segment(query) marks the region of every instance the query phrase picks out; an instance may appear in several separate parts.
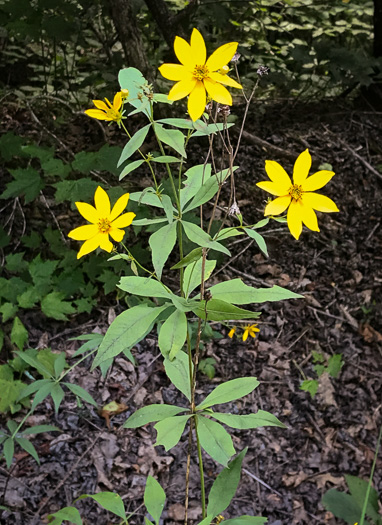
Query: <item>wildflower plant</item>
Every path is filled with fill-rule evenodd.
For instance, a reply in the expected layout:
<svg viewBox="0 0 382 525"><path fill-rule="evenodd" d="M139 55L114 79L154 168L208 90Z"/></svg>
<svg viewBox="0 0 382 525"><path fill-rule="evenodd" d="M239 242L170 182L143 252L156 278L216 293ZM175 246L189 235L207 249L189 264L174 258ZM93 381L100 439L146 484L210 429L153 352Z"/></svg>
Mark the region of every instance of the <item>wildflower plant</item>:
<svg viewBox="0 0 382 525"><path fill-rule="evenodd" d="M213 275L218 266L218 256L231 257L227 242L241 235L254 240L261 251L267 255L266 241L259 232L272 218L289 208L286 220L294 238L300 237L303 223L313 230L319 231L314 211L339 211L330 199L312 192L326 184L334 174L323 170L308 178L311 160L309 152L302 153L296 161L293 183L280 165L272 161L266 161L266 170L271 180L257 185L278 197L265 208L266 217L254 224L247 224L240 212L235 196L236 159L248 109L258 84L248 94L243 90L237 71L237 42L223 44L207 58L206 44L199 31L194 29L189 43L177 36L173 47L180 64L164 64L158 68L163 77L176 82L167 95L156 93L136 68L122 69L119 74L120 89L112 102L93 101L97 109L86 110L86 114L93 118L117 123L128 137L118 163L122 184L139 168L151 177L152 184L139 191L122 195L112 207L106 191L98 186L94 198L95 206L81 202L76 202L77 210L90 224L75 227L68 235L75 241L84 241L77 254L80 259L98 248L112 254L110 260L126 260L127 270L117 286L120 292L135 298L134 305L121 312L111 324L103 338L92 345L84 343L80 362L91 354L95 354L92 369L99 367L104 374L114 358L124 353L134 364L131 349L156 327L166 376L183 395L184 402L179 405L157 404L145 406L130 415L123 426L129 430L153 423L157 434L155 446L163 446L167 451L176 446L186 429L189 442L184 485L185 501L185 524L188 519L188 498L192 444L194 442L199 466L201 499L200 523L206 525L221 517L235 494L246 449L238 452L226 427L236 429L254 429L265 426L285 427L272 413L261 410L253 413L231 414L224 405L248 395L261 384L256 377L239 377L208 388L202 399L196 393L203 330L212 323L227 327L227 337L238 336L249 345L259 333L261 312L246 305L260 305L265 302L302 298L298 294L278 286L262 289L247 285L240 278L219 281ZM143 265L132 253L124 237L127 226L147 228L151 263ZM246 106L236 145L232 141L226 107L233 104L232 96L225 86L236 89L236 96L243 96ZM155 523L159 522L165 496L162 487L152 478L148 478L145 494L145 504ZM122 500L115 493L99 493L90 497L128 523ZM157 104L169 105L188 96L187 117L155 118ZM203 459L205 453L223 467L206 496ZM206 150L196 165L189 165L186 148L197 137L205 137ZM130 133L129 117L140 113L146 122L137 132ZM154 138L158 151L149 154L142 147L147 137ZM264 517L243 516L244 523L259 524L267 522ZM218 219L216 215L223 193L225 201L223 216ZM127 209L128 202L138 203L137 216ZM64 515L72 514L79 524L81 519L73 509ZM237 81L230 76L230 59ZM61 370L56 382L69 372ZM235 518L225 523L236 523ZM139 218L142 209L145 217Z"/></svg>

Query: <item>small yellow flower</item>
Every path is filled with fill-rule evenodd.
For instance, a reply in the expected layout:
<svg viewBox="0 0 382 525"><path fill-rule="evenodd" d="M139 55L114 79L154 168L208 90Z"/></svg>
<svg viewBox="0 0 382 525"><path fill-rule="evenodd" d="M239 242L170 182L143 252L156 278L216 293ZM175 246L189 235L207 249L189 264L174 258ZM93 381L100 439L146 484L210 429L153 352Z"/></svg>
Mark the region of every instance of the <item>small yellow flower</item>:
<svg viewBox="0 0 382 525"><path fill-rule="evenodd" d="M190 44L182 38L177 36L174 43L174 51L181 64L164 64L158 68L162 76L177 83L173 86L168 95L169 100L179 100L188 96L188 111L192 120L196 121L204 112L206 104L206 92L216 102L226 105L232 105L232 98L230 93L222 84L241 89L241 85L226 74L222 74L221 70L232 58L236 52L238 42L231 42L221 46L207 59L206 46L203 38L200 32L194 28L191 37Z"/></svg>
<svg viewBox="0 0 382 525"><path fill-rule="evenodd" d="M237 328L235 327L234 327L229 331L228 336L229 338L233 338L233 337L235 333Z"/></svg>
<svg viewBox="0 0 382 525"><path fill-rule="evenodd" d="M123 89L119 92L121 93L122 102L123 102L128 98L129 94L129 90L127 89Z"/></svg>
<svg viewBox="0 0 382 525"><path fill-rule="evenodd" d="M116 121L119 125L123 117L121 108L123 100L123 95L121 91L114 96L113 104L111 104L109 100L105 98L106 103L101 100L93 100L93 104L99 109L88 109L84 113L93 118L100 120L111 121ZM127 89L122 91L128 91Z"/></svg>
<svg viewBox="0 0 382 525"><path fill-rule="evenodd" d="M259 332L260 330L261 329L257 328L257 324L252 324L254 325L246 325L244 328L244 332L242 337L243 341L246 341L249 335L250 336L254 338L256 337L256 332Z"/></svg>
<svg viewBox="0 0 382 525"><path fill-rule="evenodd" d="M303 223L310 229L314 231L319 231L317 217L314 210L322 212L338 212L339 210L334 202L329 198L323 195L312 192L321 188L329 182L334 175L334 172L325 170L320 171L308 177L312 161L308 149L299 155L295 163L293 173L293 183L288 175L279 163L267 160L265 164L265 169L271 181L259 182L257 186L278 197L266 205L264 215L277 215L283 213L289 207L287 215L287 221L290 232L297 240L302 232Z"/></svg>
<svg viewBox="0 0 382 525"><path fill-rule="evenodd" d="M94 197L95 207L87 203L79 202L75 203L79 212L90 224L79 227L71 231L68 235L70 238L81 241L85 241L77 255L77 259L95 250L99 247L104 250L110 253L113 249L113 245L109 238L109 234L115 242L121 242L125 233L123 229L130 225L135 217L135 213L130 212L120 215L125 209L129 199L129 193L122 195L115 204L111 211L110 200L106 192L98 185Z"/></svg>

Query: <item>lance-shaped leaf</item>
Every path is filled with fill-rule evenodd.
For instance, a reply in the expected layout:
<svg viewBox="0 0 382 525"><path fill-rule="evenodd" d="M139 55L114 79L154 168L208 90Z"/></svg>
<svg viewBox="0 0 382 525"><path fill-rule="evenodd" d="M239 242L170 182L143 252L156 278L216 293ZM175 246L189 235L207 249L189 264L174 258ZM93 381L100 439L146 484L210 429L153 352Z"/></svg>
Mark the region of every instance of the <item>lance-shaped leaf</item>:
<svg viewBox="0 0 382 525"><path fill-rule="evenodd" d="M203 121L199 120L194 123L195 130L196 129L197 130L192 136L192 137L203 136L207 136L212 134L216 134L219 131L223 130L224 127L229 128L235 124L233 123L221 123L205 124Z"/></svg>
<svg viewBox="0 0 382 525"><path fill-rule="evenodd" d="M91 369L93 369L104 361L118 355L125 350L130 348L144 337L148 333L157 317L169 306L166 305L159 307L152 308L145 305L139 305L131 308L117 316L107 331L98 350Z"/></svg>
<svg viewBox="0 0 382 525"><path fill-rule="evenodd" d="M93 495L89 494L84 494L79 497L76 501L81 499L88 498L88 497L93 499L101 506L106 510L112 513L125 520L126 520L126 515L122 498L118 494L110 492L101 492Z"/></svg>
<svg viewBox="0 0 382 525"><path fill-rule="evenodd" d="M262 525L268 522L268 519L264 517L256 517L247 515L243 515L238 517L230 519L224 521L225 525L227 524L230 525Z"/></svg>
<svg viewBox="0 0 382 525"><path fill-rule="evenodd" d="M181 437L184 430L186 424L191 415L185 415L181 416L176 416L164 419L157 423L154 427L157 431L157 440L155 446L159 445L163 445L166 451L167 451L174 447L179 441Z"/></svg>
<svg viewBox="0 0 382 525"><path fill-rule="evenodd" d="M164 156L155 157L151 158L152 163L153 162L160 163L170 163L179 162L182 160L178 158L173 156L166 156L166 155Z"/></svg>
<svg viewBox="0 0 382 525"><path fill-rule="evenodd" d="M158 207L163 209L163 205L162 201L160 197L153 188L146 188L144 191L131 193L129 199L140 204L146 204L151 206ZM138 225L139 221L134 221L132 225ZM159 219L155 219L155 220L159 222Z"/></svg>
<svg viewBox="0 0 382 525"><path fill-rule="evenodd" d="M261 303L269 301L271 302L289 299L303 298L303 296L286 289L278 286L274 286L271 288L261 288L257 289L247 285L239 278L236 278L231 280L222 282L212 286L209 290L213 298L228 302L233 304L240 305L254 303Z"/></svg>
<svg viewBox="0 0 382 525"><path fill-rule="evenodd" d="M93 404L91 405L97 406L96 402L90 394L83 388L76 384L69 383L65 382L66 383L63 383L70 391L88 403Z"/></svg>
<svg viewBox="0 0 382 525"><path fill-rule="evenodd" d="M266 243L263 237L256 231L249 228L245 228L245 233L250 237L255 240L256 243L262 252L268 257L268 252Z"/></svg>
<svg viewBox="0 0 382 525"><path fill-rule="evenodd" d="M184 186L180 192L180 201L182 210L187 203L187 202L195 196L202 184L206 182L211 176L211 164L201 164L192 167L185 172L186 179L184 182Z"/></svg>
<svg viewBox="0 0 382 525"><path fill-rule="evenodd" d="M160 123L155 126L155 132L159 140L172 148L185 158L187 156L184 148L185 140L185 136L181 131L177 130L171 130L164 128Z"/></svg>
<svg viewBox="0 0 382 525"><path fill-rule="evenodd" d="M138 410L127 419L123 426L125 428L137 428L152 422L156 422L176 415L186 410L185 408L164 404L153 404L141 408Z"/></svg>
<svg viewBox="0 0 382 525"><path fill-rule="evenodd" d="M163 356L172 360L182 348L186 340L187 334L187 320L186 315L183 311L176 309L161 326L158 339L158 344Z"/></svg>
<svg viewBox="0 0 382 525"><path fill-rule="evenodd" d="M203 402L199 404L197 408L198 410L210 407L214 405L225 403L238 399L247 395L255 389L260 384L256 377L242 377L244 378L239 378L228 381L219 385L205 398Z"/></svg>
<svg viewBox="0 0 382 525"><path fill-rule="evenodd" d="M163 510L166 498L165 492L157 480L151 476L148 476L145 489L144 496L144 502L147 510L154 520L156 524L158 524Z"/></svg>
<svg viewBox="0 0 382 525"><path fill-rule="evenodd" d="M211 249L230 255L229 250L218 242L211 239L210 235L203 230L195 224L186 221L182 221L182 225L184 229L185 233L189 240L200 246Z"/></svg>
<svg viewBox="0 0 382 525"><path fill-rule="evenodd" d="M128 142L123 149L117 165L117 167L121 166L125 161L133 155L142 145L146 137L151 126L151 124L147 124L147 125L137 131L131 138Z"/></svg>
<svg viewBox="0 0 382 525"><path fill-rule="evenodd" d="M205 182L200 188L189 204L185 208L183 213L186 213L191 210L211 200L213 196L218 192L219 185L215 177L212 177Z"/></svg>
<svg viewBox="0 0 382 525"><path fill-rule="evenodd" d="M40 460L39 459L38 454L34 446L28 439L20 437L15 437L15 441L29 454L33 457L38 464L40 464Z"/></svg>
<svg viewBox="0 0 382 525"><path fill-rule="evenodd" d="M46 432L55 431L59 431L61 430L57 427L52 425L36 425L38 426L31 427L24 430L22 432L23 435L28 435L41 433Z"/></svg>
<svg viewBox="0 0 382 525"><path fill-rule="evenodd" d="M196 288L201 284L202 276L202 260L200 259L193 264L190 264L186 269L184 273L183 282L183 287L185 291L186 297L188 297L192 291ZM205 260L204 277L204 282L208 279L212 273L216 265L217 260Z"/></svg>
<svg viewBox="0 0 382 525"><path fill-rule="evenodd" d="M227 466L229 460L235 453L231 437L225 429L218 423L202 416L197 416L197 426L200 443L202 447L214 460L223 465Z"/></svg>
<svg viewBox="0 0 382 525"><path fill-rule="evenodd" d="M242 462L248 449L246 447L238 456L229 462L228 466L221 471L215 480L211 488L208 498L207 514L214 517L223 512L230 504L236 492L240 479Z"/></svg>
<svg viewBox="0 0 382 525"><path fill-rule="evenodd" d="M223 423L232 428L239 429L251 429L268 426L276 426L282 428L288 428L272 414L263 410L259 410L258 412L251 414L241 415L226 413L213 412L210 416L222 423Z"/></svg>
<svg viewBox="0 0 382 525"><path fill-rule="evenodd" d="M177 222L173 222L161 228L151 235L149 239L149 244L152 251L152 259L154 268L159 279L161 278L163 268L176 243L177 231L176 233L177 226Z"/></svg>
<svg viewBox="0 0 382 525"><path fill-rule="evenodd" d="M130 276L126 277L122 277L118 285L117 285L120 289L133 295L148 297L165 298L170 298L172 294L167 290L165 286L153 278L134 276Z"/></svg>
<svg viewBox="0 0 382 525"><path fill-rule="evenodd" d="M61 525L65 521L75 525L83 525L82 519L81 519L79 511L74 507L65 507L54 513L47 516L49 520L50 525Z"/></svg>
<svg viewBox="0 0 382 525"><path fill-rule="evenodd" d="M165 118L157 121L156 122L164 124L166 124L182 129L193 129L193 123L190 119L174 118Z"/></svg>
<svg viewBox="0 0 382 525"><path fill-rule="evenodd" d="M140 159L129 163L122 171L119 176L119 180L121 180L130 173L142 165L145 161L144 159Z"/></svg>
<svg viewBox="0 0 382 525"><path fill-rule="evenodd" d="M176 388L182 392L186 396L188 400L191 400L191 392L190 375L189 364L189 360L187 354L182 351L177 354L177 356L172 360L165 358L164 363L165 370L167 375Z"/></svg>
<svg viewBox="0 0 382 525"><path fill-rule="evenodd" d="M208 301L202 300L192 310L196 315L202 319L207 319L211 321L231 320L254 319L258 318L260 316L260 312L253 312L235 306L227 302L216 299L212 299Z"/></svg>
<svg viewBox="0 0 382 525"><path fill-rule="evenodd" d="M197 261L202 257L202 253L203 251L201 247L200 247L193 250L179 261L178 263L171 267L171 270L178 269L185 267Z"/></svg>

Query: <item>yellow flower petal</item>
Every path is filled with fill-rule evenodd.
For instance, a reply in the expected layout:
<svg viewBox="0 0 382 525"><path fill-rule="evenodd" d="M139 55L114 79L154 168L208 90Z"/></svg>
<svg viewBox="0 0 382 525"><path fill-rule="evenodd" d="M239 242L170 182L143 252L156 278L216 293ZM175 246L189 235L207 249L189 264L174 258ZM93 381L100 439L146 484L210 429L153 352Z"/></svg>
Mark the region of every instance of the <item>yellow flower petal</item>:
<svg viewBox="0 0 382 525"><path fill-rule="evenodd" d="M109 231L110 236L117 242L121 242L122 241L125 234L125 231L120 229L114 228Z"/></svg>
<svg viewBox="0 0 382 525"><path fill-rule="evenodd" d="M111 211L109 219L111 222L113 221L123 212L127 205L129 198L130 193L126 193L120 197L116 202Z"/></svg>
<svg viewBox="0 0 382 525"><path fill-rule="evenodd" d="M112 243L109 239L109 235L104 233L100 235L101 239L100 240L100 248L105 251L110 253L111 252L113 248L113 244Z"/></svg>
<svg viewBox="0 0 382 525"><path fill-rule="evenodd" d="M271 215L277 215L283 213L287 208L291 202L291 198L288 194L287 196L282 196L275 199L267 205L264 211L264 216Z"/></svg>
<svg viewBox="0 0 382 525"><path fill-rule="evenodd" d="M95 204L96 209L100 218L107 219L105 218L109 219L110 215L110 200L105 190L99 186L98 186L96 190L94 198Z"/></svg>
<svg viewBox="0 0 382 525"><path fill-rule="evenodd" d="M311 166L312 161L311 156L307 148L306 150L299 155L295 162L293 173L293 178L294 184L302 185L306 179L309 173Z"/></svg>
<svg viewBox="0 0 382 525"><path fill-rule="evenodd" d="M309 206L315 210L322 212L338 212L339 210L336 204L329 198L323 195L316 193L303 193L303 199L304 203Z"/></svg>
<svg viewBox="0 0 382 525"><path fill-rule="evenodd" d="M113 104L113 108L118 112L122 104L122 94L121 92L117 92L114 97Z"/></svg>
<svg viewBox="0 0 382 525"><path fill-rule="evenodd" d="M290 178L282 166L278 162L274 161L266 160L265 163L265 169L268 176L271 180L281 186L286 187L289 189L292 183Z"/></svg>
<svg viewBox="0 0 382 525"><path fill-rule="evenodd" d="M236 81L227 75L224 75L220 73L216 72L213 72L209 74L209 78L210 78L215 81L228 86L236 88L242 89L242 86Z"/></svg>
<svg viewBox="0 0 382 525"><path fill-rule="evenodd" d="M318 225L317 217L311 206L305 201L304 196L303 195L302 201L300 203L301 214L301 218L303 222L310 230L315 231L320 231Z"/></svg>
<svg viewBox="0 0 382 525"><path fill-rule="evenodd" d="M77 259L78 259L87 254L97 249L100 245L102 238L102 234L99 234L90 239L85 241L83 245L81 247L77 255Z"/></svg>
<svg viewBox="0 0 382 525"><path fill-rule="evenodd" d="M234 327L229 331L228 336L229 338L233 338L234 335L236 331L236 327Z"/></svg>
<svg viewBox="0 0 382 525"><path fill-rule="evenodd" d="M288 226L291 233L297 240L301 234L302 229L301 206L299 202L293 200L290 205L288 210L287 219Z"/></svg>
<svg viewBox="0 0 382 525"><path fill-rule="evenodd" d="M243 334L242 339L244 343L247 339L249 334L249 330L247 329L246 329Z"/></svg>
<svg viewBox="0 0 382 525"><path fill-rule="evenodd" d="M208 59L206 63L208 70L212 72L218 70L229 62L232 58L236 52L238 44L237 42L231 42L221 46L216 50L212 54Z"/></svg>
<svg viewBox="0 0 382 525"><path fill-rule="evenodd" d="M199 65L204 65L206 61L206 48L205 43L203 37L199 31L195 27L192 32L190 41L191 47L192 57L195 63Z"/></svg>
<svg viewBox="0 0 382 525"><path fill-rule="evenodd" d="M162 76L168 80L177 81L187 78L186 79L190 78L190 71L184 66L180 64L166 64L168 63L162 65L158 68Z"/></svg>
<svg viewBox="0 0 382 525"><path fill-rule="evenodd" d="M257 186L271 194L277 196L284 196L288 194L288 191L290 186L280 184L276 182L268 181L264 181L256 184Z"/></svg>
<svg viewBox="0 0 382 525"><path fill-rule="evenodd" d="M210 97L217 102L227 105L232 105L232 96L225 87L221 84L217 82L212 81L206 78L203 82L206 89Z"/></svg>
<svg viewBox="0 0 382 525"><path fill-rule="evenodd" d="M76 206L80 214L88 221L94 224L97 224L99 219L99 214L97 210L91 205L87 203L79 202L75 202Z"/></svg>
<svg viewBox="0 0 382 525"><path fill-rule="evenodd" d="M180 62L185 66L191 69L193 69L196 63L192 55L191 46L182 38L176 35L174 43L174 50L177 57Z"/></svg>
<svg viewBox="0 0 382 525"><path fill-rule="evenodd" d="M133 212L129 212L122 215L112 222L112 228L124 228L130 225L135 217L137 215Z"/></svg>
<svg viewBox="0 0 382 525"><path fill-rule="evenodd" d="M92 101L96 108L97 108L101 110L106 111L109 109L107 105L106 105L104 101L100 100L94 100Z"/></svg>
<svg viewBox="0 0 382 525"><path fill-rule="evenodd" d="M168 95L168 100L178 100L185 97L191 93L197 83L197 79L193 78L191 74L189 74L189 78L180 81L175 84L170 91Z"/></svg>
<svg viewBox="0 0 382 525"><path fill-rule="evenodd" d="M191 118L194 121L201 117L205 109L206 103L206 92L202 81L197 81L194 88L190 94L188 101L188 111Z"/></svg>
<svg viewBox="0 0 382 525"><path fill-rule="evenodd" d="M68 237L72 238L72 239L80 241L87 240L97 235L99 230L97 225L96 224L92 224L90 225L86 225L76 228L68 233Z"/></svg>
<svg viewBox="0 0 382 525"><path fill-rule="evenodd" d="M90 117L93 118L100 120L110 120L109 116L108 118L106 114L106 113L98 109L88 109L90 110L85 110L84 113Z"/></svg>
<svg viewBox="0 0 382 525"><path fill-rule="evenodd" d="M314 191L321 188L327 184L335 174L333 171L321 170L323 171L319 171L306 179L302 185L304 191L309 192Z"/></svg>

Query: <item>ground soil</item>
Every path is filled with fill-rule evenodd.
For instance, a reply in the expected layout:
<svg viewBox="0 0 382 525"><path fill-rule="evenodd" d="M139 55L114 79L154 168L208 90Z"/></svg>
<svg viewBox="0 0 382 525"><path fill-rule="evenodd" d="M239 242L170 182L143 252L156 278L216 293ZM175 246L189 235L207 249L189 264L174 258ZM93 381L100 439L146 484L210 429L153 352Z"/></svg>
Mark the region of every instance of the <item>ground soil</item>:
<svg viewBox="0 0 382 525"><path fill-rule="evenodd" d="M238 205L246 222L250 224L261 219L267 195L254 185L265 178L264 159L278 160L290 173L293 165L290 159L309 147L316 170L323 163L331 164L336 175L323 191L337 203L341 213L319 215L320 233L305 230L298 242L291 237L285 225L272 222L264 229L270 257L262 255L255 244L246 238L230 245L232 258L218 275L216 281L239 277L248 284L263 287L277 284L304 295L304 299L261 305L261 330L257 338L244 343L238 338L229 340L227 328L214 325L224 338L205 343L204 356L216 358L216 374L212 382L200 374L197 395L207 394L219 382L243 376L257 376L261 383L253 394L228 406L231 412L246 413L262 409L274 414L287 425L286 429L268 427L250 431L232 430L236 451L248 447L239 489L224 518L243 514L268 516L269 525L340 524L321 504L322 495L331 488L345 490L344 473L368 479L372 465L381 418L382 374L382 238L381 234L382 166L381 115L359 101L350 105L336 101L304 104L286 100L270 104L255 103L249 115L246 131L270 143L260 145L244 140L236 163L241 166L236 175ZM89 373L90 361L76 369L72 378L92 394L101 406L114 400L127 405L126 411L113 417L108 428L106 420L91 406L77 407L73 398L66 398L57 417L49 399L40 405L28 424L54 423L63 431L59 434L45 434L33 440L41 459L41 465L19 450L9 475L0 464L0 493L12 512L2 511L2 524L35 525L47 522L46 515L70 504L79 496L107 490L118 492L123 498L129 512L136 512L130 523L143 523L144 513L141 503L147 474L155 476L166 490L167 500L163 516L165 525L182 523L184 512L184 478L186 466L187 436L169 453L161 447L153 447L156 433L151 424L137 430L122 429L122 424L133 411L149 403L185 403L185 399L169 382L163 370L155 332L133 350L137 367L119 356L105 379L96 371ZM103 333L108 327L104 310L96 310L89 319L72 320L70 324L35 330L35 345L43 335L52 349L65 350L69 358L78 346L78 342L68 341L68 337L88 332L90 323ZM321 376L319 391L314 398L299 388L304 377L315 379L312 351L322 353L326 358L339 353L343 354L344 365L337 379ZM195 524L200 518L198 467L194 449L191 467L189 518ZM90 500L77 503L86 524L119 523ZM206 456L205 465L207 492L221 467ZM374 487L382 494L382 456L377 461ZM67 134L59 138L64 142L71 140ZM197 159L199 144L191 154ZM95 124L92 131L97 135L99 129ZM33 330L33 317L28 327Z"/></svg>

